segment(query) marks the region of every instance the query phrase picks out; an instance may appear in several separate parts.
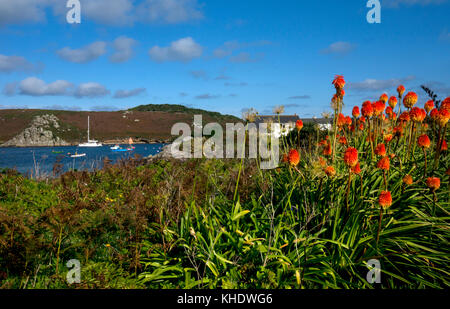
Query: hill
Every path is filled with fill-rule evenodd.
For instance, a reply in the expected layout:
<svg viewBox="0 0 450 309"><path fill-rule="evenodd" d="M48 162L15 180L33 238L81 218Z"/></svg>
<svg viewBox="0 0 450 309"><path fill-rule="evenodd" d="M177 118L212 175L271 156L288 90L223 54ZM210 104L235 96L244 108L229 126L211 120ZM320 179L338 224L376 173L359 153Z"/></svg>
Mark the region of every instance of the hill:
<svg viewBox="0 0 450 309"><path fill-rule="evenodd" d="M136 140L148 142L157 141L169 141L174 138L171 134L171 129L174 124L180 122L192 124L194 116L199 114L203 115L203 123L217 122L223 125L228 122L240 122L239 118L214 112L197 109L192 109L179 105L143 105L125 111L103 112L97 112L25 109L0 110L0 145L10 140L23 132L32 125L37 116L52 115L56 116L59 121L59 125L56 129L54 126L46 129L52 131L54 137L72 144L76 144L87 139L87 118L89 114L91 121L91 138L113 143L132 137Z"/></svg>

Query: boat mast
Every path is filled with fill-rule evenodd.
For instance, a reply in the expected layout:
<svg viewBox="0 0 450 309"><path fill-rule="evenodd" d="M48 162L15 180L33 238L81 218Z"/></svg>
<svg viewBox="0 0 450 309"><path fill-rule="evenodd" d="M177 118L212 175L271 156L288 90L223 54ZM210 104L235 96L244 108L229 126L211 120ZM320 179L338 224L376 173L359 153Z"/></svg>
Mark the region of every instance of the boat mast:
<svg viewBox="0 0 450 309"><path fill-rule="evenodd" d="M88 117L88 143L90 140L90 123L89 114Z"/></svg>

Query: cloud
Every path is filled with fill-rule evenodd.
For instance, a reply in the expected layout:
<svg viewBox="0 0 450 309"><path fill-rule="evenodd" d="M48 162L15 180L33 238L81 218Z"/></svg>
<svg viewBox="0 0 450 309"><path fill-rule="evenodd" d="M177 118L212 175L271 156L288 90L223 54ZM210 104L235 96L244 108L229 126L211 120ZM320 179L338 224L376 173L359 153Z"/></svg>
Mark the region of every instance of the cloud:
<svg viewBox="0 0 450 309"><path fill-rule="evenodd" d="M338 42L333 43L326 48L320 51L321 54L334 54L343 55L347 54L352 51L356 48L356 45L351 43L342 41L338 41Z"/></svg>
<svg viewBox="0 0 450 309"><path fill-rule="evenodd" d="M220 75L215 78L215 80L229 80L232 78L223 74Z"/></svg>
<svg viewBox="0 0 450 309"><path fill-rule="evenodd" d="M136 12L138 18L144 22L154 23L155 22L171 24L181 23L201 19L204 17L197 0L146 0L137 7Z"/></svg>
<svg viewBox="0 0 450 309"><path fill-rule="evenodd" d="M235 63L245 63L256 62L260 60L264 57L264 54L262 53L258 54L256 57L252 57L249 53L245 52L241 52L235 56L230 57L229 60L230 62Z"/></svg>
<svg viewBox="0 0 450 309"><path fill-rule="evenodd" d="M408 76L408 77L396 79L379 80L373 79L367 79L361 82L349 82L347 87L355 91L362 91L360 92L369 91L381 91L389 89L398 87L399 85L408 81L411 81L415 79L415 76Z"/></svg>
<svg viewBox="0 0 450 309"><path fill-rule="evenodd" d="M134 8L132 0L91 0L87 1L83 1L81 5L82 13L82 20L92 20L100 24L113 25L119 26L128 25L132 25L134 18Z"/></svg>
<svg viewBox="0 0 450 309"><path fill-rule="evenodd" d="M249 48L254 48L261 47L274 44L270 41L266 40L262 40L251 42L240 42L235 40L233 41L229 41L225 42L222 46L218 48L213 51L213 56L220 59L228 57L232 55L235 51L244 49ZM242 52L230 58L230 62L252 62L260 59L251 59L249 52Z"/></svg>
<svg viewBox="0 0 450 309"><path fill-rule="evenodd" d="M231 83L227 82L223 84L226 86L237 87L241 87L248 86L248 83L244 82L236 83Z"/></svg>
<svg viewBox="0 0 450 309"><path fill-rule="evenodd" d="M197 79L202 79L207 80L208 78L207 73L205 71L201 70L198 70L194 71L190 71L190 75Z"/></svg>
<svg viewBox="0 0 450 309"><path fill-rule="evenodd" d="M444 98L450 96L450 85L446 84L442 82L436 81L429 81L422 84L437 94L442 96L442 98Z"/></svg>
<svg viewBox="0 0 450 309"><path fill-rule="evenodd" d="M0 26L8 24L18 24L32 22L40 22L45 20L46 18L44 9L47 4L48 0L0 0Z"/></svg>
<svg viewBox="0 0 450 309"><path fill-rule="evenodd" d="M119 108L115 106L101 105L96 105L98 106L94 106L90 107L90 111L104 111L108 112L117 111L121 110Z"/></svg>
<svg viewBox="0 0 450 309"><path fill-rule="evenodd" d="M157 62L176 61L188 62L195 58L201 57L202 53L202 47L198 44L190 37L186 37L178 40L171 43L169 47L164 47L154 46L149 50L149 54L152 59Z"/></svg>
<svg viewBox="0 0 450 309"><path fill-rule="evenodd" d="M106 87L98 83L94 82L90 82L86 83L83 83L78 86L74 94L77 98L87 97L92 98L96 97L100 97L108 95L110 92Z"/></svg>
<svg viewBox="0 0 450 309"><path fill-rule="evenodd" d="M12 83L7 83L4 87L2 93L7 96L12 96L16 94L17 82L10 82Z"/></svg>
<svg viewBox="0 0 450 309"><path fill-rule="evenodd" d="M312 97L308 95L300 95L296 96L292 96L287 99L294 100L300 100L309 99Z"/></svg>
<svg viewBox="0 0 450 309"><path fill-rule="evenodd" d="M63 59L70 62L79 63L86 63L94 60L106 53L106 42L98 41L86 46L79 49L71 49L67 47L57 51L57 54Z"/></svg>
<svg viewBox="0 0 450 309"><path fill-rule="evenodd" d="M44 105L43 109L52 110L56 110L73 111L81 111L82 109L78 106L65 106L57 104L53 104L55 105L45 106Z"/></svg>
<svg viewBox="0 0 450 309"><path fill-rule="evenodd" d="M201 95L199 95L195 97L195 99L199 99L203 100L210 99L215 99L220 97L220 95L219 95L203 94Z"/></svg>
<svg viewBox="0 0 450 309"><path fill-rule="evenodd" d="M180 92L179 94L181 97L185 97L189 95L188 94L184 92Z"/></svg>
<svg viewBox="0 0 450 309"><path fill-rule="evenodd" d="M30 71L37 71L40 69L39 68L28 61L23 57L17 56L8 56L0 54L0 72L7 73L9 73L17 71L21 71L25 72Z"/></svg>
<svg viewBox="0 0 450 309"><path fill-rule="evenodd" d="M91 21L100 24L115 26L130 26L136 23L155 23L174 24L186 22L194 20L199 20L203 18L202 5L198 4L197 0L144 0L140 1L130 0L86 0L81 2L81 10L82 22ZM46 22L47 18L47 12L52 11L54 15L60 17L61 21L65 22L65 15L67 14L66 1L60 0L0 0L0 26L8 24L16 24Z"/></svg>
<svg viewBox="0 0 450 309"><path fill-rule="evenodd" d="M67 81L63 80L58 80L54 82L48 84L42 80L35 77L30 77L21 81L18 85L19 93L23 95L38 96L47 96L68 95L70 90L73 86L73 84Z"/></svg>
<svg viewBox="0 0 450 309"><path fill-rule="evenodd" d="M133 39L125 36L121 36L117 38L116 38L113 43L113 47L115 51L109 58L111 62L119 63L122 62L128 61L133 55L133 48L137 43L138 42Z"/></svg>
<svg viewBox="0 0 450 309"><path fill-rule="evenodd" d="M431 5L437 5L442 4L447 2L447 0L383 0L382 2L382 6L388 8L397 8L401 6L402 5L412 6L413 5L417 5L417 4L422 6Z"/></svg>
<svg viewBox="0 0 450 309"><path fill-rule="evenodd" d="M127 90L117 90L114 95L113 98L114 98L118 99L131 97L139 95L147 90L144 88L135 88L137 89Z"/></svg>

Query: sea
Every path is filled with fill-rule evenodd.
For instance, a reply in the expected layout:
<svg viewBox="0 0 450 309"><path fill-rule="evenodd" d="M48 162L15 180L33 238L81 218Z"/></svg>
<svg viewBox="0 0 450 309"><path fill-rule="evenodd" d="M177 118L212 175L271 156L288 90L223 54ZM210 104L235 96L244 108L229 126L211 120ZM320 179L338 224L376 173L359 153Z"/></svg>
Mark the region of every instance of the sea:
<svg viewBox="0 0 450 309"><path fill-rule="evenodd" d="M106 145L102 147L88 148L82 148L75 146L47 147L12 147L0 148L0 170L5 169L13 169L24 175L33 177L52 176L55 164L58 163L62 172L66 172L70 170L86 170L90 171L102 168L104 159L108 158L112 164L122 159L132 158L137 155L143 157L158 154L166 144L134 144L135 149L133 151L121 152L116 152L110 149L114 145ZM80 154L85 153L86 157L71 158L69 154ZM128 143L127 145L119 145L125 149L129 147Z"/></svg>

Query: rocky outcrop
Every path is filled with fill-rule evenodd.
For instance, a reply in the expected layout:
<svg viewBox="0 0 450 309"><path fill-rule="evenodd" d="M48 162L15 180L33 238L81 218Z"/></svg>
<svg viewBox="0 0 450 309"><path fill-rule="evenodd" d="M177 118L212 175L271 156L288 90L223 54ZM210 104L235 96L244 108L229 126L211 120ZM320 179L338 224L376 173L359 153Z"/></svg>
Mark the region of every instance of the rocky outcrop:
<svg viewBox="0 0 450 309"><path fill-rule="evenodd" d="M54 133L60 128L59 119L55 116L51 114L47 114L45 115L37 116L32 119L31 125L19 134L10 140L0 146L5 147L13 146L20 147L47 146L65 146L70 144L63 140Z"/></svg>

